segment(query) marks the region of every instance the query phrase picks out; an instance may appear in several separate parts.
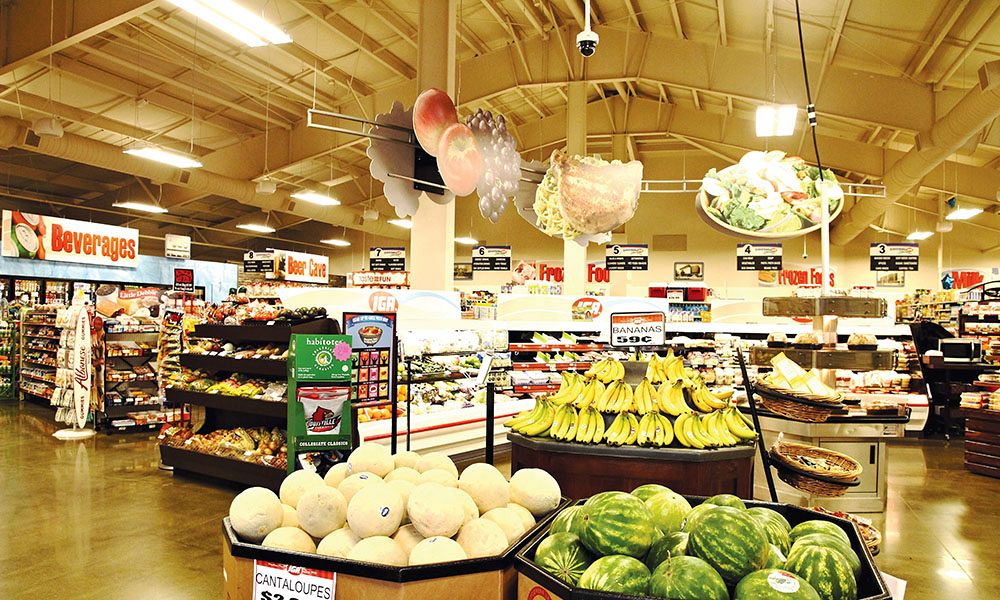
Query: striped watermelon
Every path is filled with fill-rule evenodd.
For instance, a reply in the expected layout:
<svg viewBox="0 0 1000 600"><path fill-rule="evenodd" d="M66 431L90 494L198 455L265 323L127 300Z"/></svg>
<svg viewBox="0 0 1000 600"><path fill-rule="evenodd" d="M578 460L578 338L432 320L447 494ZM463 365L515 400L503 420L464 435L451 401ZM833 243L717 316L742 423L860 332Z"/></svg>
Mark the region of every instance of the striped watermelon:
<svg viewBox="0 0 1000 600"><path fill-rule="evenodd" d="M675 557L685 555L688 539L688 534L684 532L675 532L664 535L655 541L644 559L646 566L652 570L656 569L664 560Z"/></svg>
<svg viewBox="0 0 1000 600"><path fill-rule="evenodd" d="M571 532L580 535L583 523L582 516L583 506L578 505L568 507L561 511L552 521L550 525L549 533L552 534L564 532Z"/></svg>
<svg viewBox="0 0 1000 600"><path fill-rule="evenodd" d="M746 576L736 585L733 600L820 600L820 596L809 583L796 575L787 571L778 569L767 569L756 571Z"/></svg>
<svg viewBox="0 0 1000 600"><path fill-rule="evenodd" d="M623 555L639 558L644 557L652 543L656 532L650 512L644 503L636 497L626 493L619 493L612 495L607 495L592 503L585 504L582 519L583 523L581 537L583 543L591 551L598 556Z"/></svg>
<svg viewBox="0 0 1000 600"><path fill-rule="evenodd" d="M783 568L787 559L784 553L773 543L768 545L770 550L765 568L772 569L770 568L779 569Z"/></svg>
<svg viewBox="0 0 1000 600"><path fill-rule="evenodd" d="M717 505L705 503L704 502L694 507L689 511L681 525L681 530L690 532L697 520L703 515L717 508Z"/></svg>
<svg viewBox="0 0 1000 600"><path fill-rule="evenodd" d="M631 494L644 501L657 494L665 492L673 492L668 487L658 484L644 484L632 490Z"/></svg>
<svg viewBox="0 0 1000 600"><path fill-rule="evenodd" d="M624 492L618 491L604 491L606 492L601 492L594 495L584 502L584 506L588 506L592 504L596 503L605 498L612 497L629 495Z"/></svg>
<svg viewBox="0 0 1000 600"><path fill-rule="evenodd" d="M654 525L661 534L679 531L686 515L692 510L690 505L684 497L672 491L668 490L647 498L645 503L653 518Z"/></svg>
<svg viewBox="0 0 1000 600"><path fill-rule="evenodd" d="M795 526L789 533L790 538L793 544L799 537L813 533L824 533L841 538L845 544L850 545L850 539L841 527L833 522L815 519L803 522Z"/></svg>
<svg viewBox="0 0 1000 600"><path fill-rule="evenodd" d="M837 550L844 555L851 567L853 573L857 576L860 572L861 564L860 559L856 552L851 548L849 544L845 544L842 539L831 535L820 533L814 533L799 537L792 546L792 550L803 545L811 545L825 547Z"/></svg>
<svg viewBox="0 0 1000 600"><path fill-rule="evenodd" d="M586 589L615 592L625 594L644 595L648 591L650 576L648 568L640 561L630 556L613 555L600 558L595 561L584 571L578 583L578 587Z"/></svg>
<svg viewBox="0 0 1000 600"><path fill-rule="evenodd" d="M534 562L541 568L554 576L570 585L575 586L586 569L593 562L594 558L582 545L578 536L573 533L563 532L550 535L540 543L535 552Z"/></svg>
<svg viewBox="0 0 1000 600"><path fill-rule="evenodd" d="M847 559L835 549L816 546L806 545L797 547L791 552L785 565L786 570L791 571L810 583L822 600L857 600L857 583Z"/></svg>
<svg viewBox="0 0 1000 600"><path fill-rule="evenodd" d="M752 512L748 510L748 514L758 522L764 530L770 543L776 546L781 550L782 554L787 554L790 550L791 544L788 530L781 521L785 520L781 515L773 511L769 511L771 514L756 512ZM777 515L776 519L773 515Z"/></svg>
<svg viewBox="0 0 1000 600"><path fill-rule="evenodd" d="M649 594L655 597L673 600L729 600L729 594L724 580L709 564L699 558L688 556L679 556L664 561L656 568L651 577Z"/></svg>
<svg viewBox="0 0 1000 600"><path fill-rule="evenodd" d="M751 572L763 568L767 561L770 550L764 530L746 511L728 507L717 507L698 518L690 532L687 550L688 554L702 558L718 571L728 583L734 584Z"/></svg>
<svg viewBox="0 0 1000 600"><path fill-rule="evenodd" d="M719 494L709 498L704 501L705 503L720 506L726 506L743 510L747 510L745 503L738 497L732 494Z"/></svg>
<svg viewBox="0 0 1000 600"><path fill-rule="evenodd" d="M770 521L780 524L786 533L790 532L792 527L785 517L780 513L772 509L764 507L754 507L747 510L753 516L758 519L759 522Z"/></svg>

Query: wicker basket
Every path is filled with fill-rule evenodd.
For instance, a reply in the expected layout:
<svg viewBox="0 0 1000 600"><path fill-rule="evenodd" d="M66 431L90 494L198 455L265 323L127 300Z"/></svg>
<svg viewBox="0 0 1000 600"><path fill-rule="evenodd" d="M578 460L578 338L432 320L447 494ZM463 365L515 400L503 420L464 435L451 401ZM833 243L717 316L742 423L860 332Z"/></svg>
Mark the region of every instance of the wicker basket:
<svg viewBox="0 0 1000 600"><path fill-rule="evenodd" d="M863 470L862 465L849 456L838 452L818 447L784 441L781 434L769 450L777 468L779 478L795 488L814 495L825 496L839 496L844 494L848 488L856 486L860 483L860 476ZM830 472L811 467L796 460L797 457L808 457L821 458L841 468L841 471Z"/></svg>
<svg viewBox="0 0 1000 600"><path fill-rule="evenodd" d="M757 399L757 403L763 408L771 412L786 418L797 421L818 423L825 422L833 412L833 408L820 407L761 394Z"/></svg>
<svg viewBox="0 0 1000 600"><path fill-rule="evenodd" d="M830 405L836 407L840 405L843 397L840 393L835 393L831 395L818 395L770 385L759 378L754 386L759 393L792 401L803 402L816 405Z"/></svg>
<svg viewBox="0 0 1000 600"><path fill-rule="evenodd" d="M777 470L778 477L787 484L799 490L815 496L834 497L841 496L846 493L850 486L835 484L815 479L804 475L798 472L779 467Z"/></svg>

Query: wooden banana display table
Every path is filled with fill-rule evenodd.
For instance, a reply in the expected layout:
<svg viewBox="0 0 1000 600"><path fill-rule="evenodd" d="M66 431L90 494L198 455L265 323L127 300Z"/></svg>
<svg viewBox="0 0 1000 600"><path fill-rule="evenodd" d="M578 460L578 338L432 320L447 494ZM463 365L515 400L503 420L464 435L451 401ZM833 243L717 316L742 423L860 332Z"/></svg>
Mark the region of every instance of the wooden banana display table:
<svg viewBox="0 0 1000 600"><path fill-rule="evenodd" d="M722 493L731 493L743 498L751 498L753 465L755 446L751 445L707 450L679 448L646 448L633 446L613 447L602 444L590 445L561 442L529 437L511 432L507 436L511 446L511 468L513 473L522 468L543 468L559 482L564 495L573 498L586 498L603 491L630 490L643 484L654 483L665 485L681 494L709 496Z"/></svg>
<svg viewBox="0 0 1000 600"><path fill-rule="evenodd" d="M966 420L965 447L965 467L972 472L1000 479L1000 411L984 409L963 409L962 413Z"/></svg>

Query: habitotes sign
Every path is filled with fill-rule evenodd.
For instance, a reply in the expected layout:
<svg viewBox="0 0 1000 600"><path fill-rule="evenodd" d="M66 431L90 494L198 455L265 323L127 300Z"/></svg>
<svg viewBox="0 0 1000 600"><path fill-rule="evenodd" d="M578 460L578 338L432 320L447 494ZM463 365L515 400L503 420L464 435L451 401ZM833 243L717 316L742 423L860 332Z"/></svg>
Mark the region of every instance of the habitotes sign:
<svg viewBox="0 0 1000 600"><path fill-rule="evenodd" d="M138 230L134 229L83 221L71 220L16 211L3 210L2 218L2 256L133 268L138 267Z"/></svg>

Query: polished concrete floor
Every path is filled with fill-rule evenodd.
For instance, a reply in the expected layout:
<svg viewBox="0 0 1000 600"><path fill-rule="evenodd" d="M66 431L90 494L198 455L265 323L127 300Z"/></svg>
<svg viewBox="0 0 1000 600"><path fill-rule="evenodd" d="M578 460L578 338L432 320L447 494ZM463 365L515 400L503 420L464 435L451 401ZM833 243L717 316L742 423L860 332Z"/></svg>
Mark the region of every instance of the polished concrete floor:
<svg viewBox="0 0 1000 600"><path fill-rule="evenodd" d="M222 598L220 521L237 489L220 484L179 478L158 469L155 441L149 433L102 435L84 442L60 442L49 435L57 429L47 409L30 405L0 405L0 555L0 599L66 598L75 600L212 599ZM994 599L1000 597L1000 481L971 474L962 468L962 441L902 443L890 447L890 498L887 513L874 518L884 535L883 551L876 561L881 570L908 581L906 599Z"/></svg>

